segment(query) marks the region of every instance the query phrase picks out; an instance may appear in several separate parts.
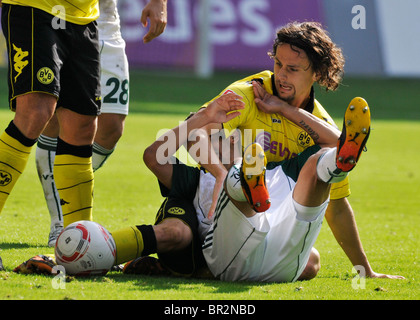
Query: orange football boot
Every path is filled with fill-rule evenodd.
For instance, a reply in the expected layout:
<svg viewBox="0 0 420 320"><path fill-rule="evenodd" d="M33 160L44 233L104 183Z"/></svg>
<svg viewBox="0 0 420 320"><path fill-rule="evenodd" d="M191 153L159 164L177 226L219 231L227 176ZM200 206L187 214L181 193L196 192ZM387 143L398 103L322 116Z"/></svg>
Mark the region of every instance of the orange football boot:
<svg viewBox="0 0 420 320"><path fill-rule="evenodd" d="M246 198L255 211L260 212L264 212L270 208L271 203L265 181L265 175L267 160L263 149L259 143L251 143L245 150L242 162L241 171L240 169L241 184Z"/></svg>
<svg viewBox="0 0 420 320"><path fill-rule="evenodd" d="M364 149L370 133L370 128L371 120L369 107L366 101L362 98L356 96L350 103L347 109L344 117L343 130L338 140L336 162L337 168L344 172L350 172L355 166L360 157L361 153Z"/></svg>

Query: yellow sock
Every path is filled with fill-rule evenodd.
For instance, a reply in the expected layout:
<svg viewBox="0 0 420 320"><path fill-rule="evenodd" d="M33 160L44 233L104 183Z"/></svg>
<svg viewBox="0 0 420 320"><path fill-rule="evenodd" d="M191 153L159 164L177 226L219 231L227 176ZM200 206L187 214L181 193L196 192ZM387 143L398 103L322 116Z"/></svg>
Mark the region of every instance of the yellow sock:
<svg viewBox="0 0 420 320"><path fill-rule="evenodd" d="M0 213L8 197L14 186L24 169L28 160L32 147L25 146L5 132L0 137Z"/></svg>
<svg viewBox="0 0 420 320"><path fill-rule="evenodd" d="M94 179L91 157L82 157L66 154L60 154L55 156L54 169L54 177L58 192L59 192L63 216L64 227L74 222L82 220L92 220L93 193Z"/></svg>
<svg viewBox="0 0 420 320"><path fill-rule="evenodd" d="M137 227L133 226L128 228L120 229L111 233L116 245L116 265L126 262L130 261L138 257L142 254L144 247L143 238L142 234Z"/></svg>

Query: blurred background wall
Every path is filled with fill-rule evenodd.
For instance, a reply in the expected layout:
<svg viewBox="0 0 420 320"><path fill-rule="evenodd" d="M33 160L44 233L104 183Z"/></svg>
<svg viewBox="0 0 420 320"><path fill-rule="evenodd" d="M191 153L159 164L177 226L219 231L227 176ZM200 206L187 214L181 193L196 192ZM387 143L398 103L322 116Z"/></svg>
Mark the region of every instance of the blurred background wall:
<svg viewBox="0 0 420 320"><path fill-rule="evenodd" d="M291 21L319 21L326 27L332 38L343 50L346 57L346 74L384 76L420 76L420 64L418 60L420 56L420 1L416 0L263 0L172 0L168 1L169 20L167 29L161 37L146 45L140 41L145 31L139 25L139 13L147 0L119 0L120 16L123 22L123 34L127 42L127 52L133 66L169 68L194 68L198 74L205 76L218 69L229 70L258 70L272 67L272 63L266 54L271 48L276 29Z"/></svg>

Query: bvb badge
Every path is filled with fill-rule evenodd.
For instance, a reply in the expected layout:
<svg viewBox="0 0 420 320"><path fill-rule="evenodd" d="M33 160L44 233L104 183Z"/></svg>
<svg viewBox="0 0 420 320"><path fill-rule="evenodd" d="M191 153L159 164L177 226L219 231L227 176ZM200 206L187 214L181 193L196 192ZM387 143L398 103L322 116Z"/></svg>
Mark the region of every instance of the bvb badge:
<svg viewBox="0 0 420 320"><path fill-rule="evenodd" d="M0 186L5 186L9 184L12 180L12 178L11 174L3 170L0 170Z"/></svg>
<svg viewBox="0 0 420 320"><path fill-rule="evenodd" d="M50 84L54 79L54 75L53 71L49 68L48 67L44 67L40 69L39 70L37 73L37 78L39 82L46 85Z"/></svg>
<svg viewBox="0 0 420 320"><path fill-rule="evenodd" d="M177 207L173 207L168 210L168 213L176 215L181 215L185 214L185 210L181 208Z"/></svg>
<svg viewBox="0 0 420 320"><path fill-rule="evenodd" d="M305 131L301 131L298 135L297 137L297 141L300 146L304 147L308 146L311 142L311 138L309 134Z"/></svg>

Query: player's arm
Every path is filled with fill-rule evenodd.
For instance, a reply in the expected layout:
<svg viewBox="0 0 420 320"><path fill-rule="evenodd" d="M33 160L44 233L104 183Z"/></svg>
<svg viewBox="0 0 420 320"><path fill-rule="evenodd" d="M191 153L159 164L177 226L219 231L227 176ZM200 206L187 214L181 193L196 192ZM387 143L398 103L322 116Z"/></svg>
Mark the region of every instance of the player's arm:
<svg viewBox="0 0 420 320"><path fill-rule="evenodd" d="M185 145L192 137L197 136L197 132L203 127L211 123L222 123L240 115L235 111L243 108L244 104L241 100L241 97L233 93L222 96L210 103L208 107L201 110L178 126L170 130L164 134L145 150L143 155L143 159L148 168L153 172L163 185L170 189L172 185L172 175L173 169L171 159L181 145ZM201 151L206 151L202 149Z"/></svg>
<svg viewBox="0 0 420 320"><path fill-rule="evenodd" d="M212 123L205 126L190 139L187 145L187 149L191 157L201 165L206 170L212 174L215 178L215 183L212 198L212 204L207 215L210 220L215 210L219 194L223 187L223 184L227 174L227 169L220 160L213 148L211 141L211 136L212 132L217 133L222 129L222 125L219 123ZM196 151L199 150L199 155Z"/></svg>
<svg viewBox="0 0 420 320"><path fill-rule="evenodd" d="M143 42L146 43L150 42L164 32L167 24L167 0L150 0L144 8L142 12L141 18L140 20L143 26L146 27L148 26L148 20L150 21L150 25L149 30L143 38Z"/></svg>
<svg viewBox="0 0 420 320"><path fill-rule="evenodd" d="M255 98L255 103L260 110L269 113L279 113L302 128L310 135L314 142L322 147L333 147L335 146L340 135L340 131L336 128L312 114L303 109L294 107L275 96L268 93L259 82L254 81L252 82Z"/></svg>
<svg viewBox="0 0 420 320"><path fill-rule="evenodd" d="M405 279L401 276L382 274L374 272L371 267L362 245L354 216L353 211L346 197L339 199L332 199L329 204L326 212L325 217L331 230L335 238L353 265L355 266L364 267L365 277L378 278Z"/></svg>

